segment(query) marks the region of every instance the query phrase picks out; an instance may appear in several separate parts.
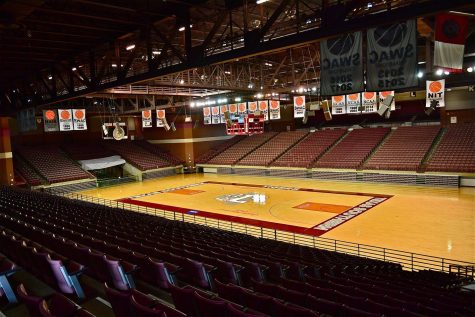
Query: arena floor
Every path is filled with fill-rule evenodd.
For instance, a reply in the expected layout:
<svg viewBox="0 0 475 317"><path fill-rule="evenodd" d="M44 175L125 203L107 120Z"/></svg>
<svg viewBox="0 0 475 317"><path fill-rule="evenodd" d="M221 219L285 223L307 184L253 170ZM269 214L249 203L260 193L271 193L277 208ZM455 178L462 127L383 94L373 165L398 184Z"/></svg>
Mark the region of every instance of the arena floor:
<svg viewBox="0 0 475 317"><path fill-rule="evenodd" d="M194 175L181 175L105 188L83 191L81 194L195 215L221 219L335 239L406 251L464 261L475 262L475 188L441 188L341 182L228 175L196 174Z"/></svg>

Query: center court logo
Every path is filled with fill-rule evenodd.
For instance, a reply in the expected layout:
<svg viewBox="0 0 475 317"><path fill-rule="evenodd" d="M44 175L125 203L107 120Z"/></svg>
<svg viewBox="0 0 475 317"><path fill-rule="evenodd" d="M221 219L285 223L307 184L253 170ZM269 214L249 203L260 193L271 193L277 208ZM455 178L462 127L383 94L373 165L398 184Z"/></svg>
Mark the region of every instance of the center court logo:
<svg viewBox="0 0 475 317"><path fill-rule="evenodd" d="M260 204L262 204L266 202L266 195L262 194L252 193L246 193L242 194L231 194L223 195L216 197L217 200L223 202L227 204L243 204L248 202L252 202Z"/></svg>

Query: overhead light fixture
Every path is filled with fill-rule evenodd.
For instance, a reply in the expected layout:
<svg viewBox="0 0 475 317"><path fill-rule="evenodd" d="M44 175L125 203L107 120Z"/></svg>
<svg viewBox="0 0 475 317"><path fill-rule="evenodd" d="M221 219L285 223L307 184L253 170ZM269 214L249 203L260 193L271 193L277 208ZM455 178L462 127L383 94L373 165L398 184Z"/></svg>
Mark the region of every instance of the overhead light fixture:
<svg viewBox="0 0 475 317"><path fill-rule="evenodd" d="M185 26L183 26L179 28L178 31L183 32L185 30Z"/></svg>
<svg viewBox="0 0 475 317"><path fill-rule="evenodd" d="M473 73L473 67L468 67L467 70L467 72L471 73L472 71Z"/></svg>
<svg viewBox="0 0 475 317"><path fill-rule="evenodd" d="M155 50L151 52L153 53L151 54L156 55L160 55L161 53L161 51Z"/></svg>
<svg viewBox="0 0 475 317"><path fill-rule="evenodd" d="M72 71L76 71L78 69L76 67L72 67Z"/></svg>
<svg viewBox="0 0 475 317"><path fill-rule="evenodd" d="M270 0L257 0L256 3L257 4L261 4L266 2Z"/></svg>
<svg viewBox="0 0 475 317"><path fill-rule="evenodd" d="M180 81L180 84L184 84L184 80L182 78Z"/></svg>
<svg viewBox="0 0 475 317"><path fill-rule="evenodd" d="M52 80L53 76L52 78L52 75L49 75L48 78L50 80Z"/></svg>
<svg viewBox="0 0 475 317"><path fill-rule="evenodd" d="M446 75L449 75L451 73L448 71L444 71L445 76Z"/></svg>
<svg viewBox="0 0 475 317"><path fill-rule="evenodd" d="M110 65L112 66L110 67L116 68L117 66L118 65L114 63Z"/></svg>
<svg viewBox="0 0 475 317"><path fill-rule="evenodd" d="M237 97L233 100L236 102L241 102L241 97Z"/></svg>
<svg viewBox="0 0 475 317"><path fill-rule="evenodd" d="M231 74L231 72L229 71L225 71L225 74Z"/></svg>
<svg viewBox="0 0 475 317"><path fill-rule="evenodd" d="M249 83L248 86L249 89L252 89L253 88L253 84L251 83Z"/></svg>
<svg viewBox="0 0 475 317"><path fill-rule="evenodd" d="M422 61L418 62L419 65L424 64L427 62L425 61Z"/></svg>
<svg viewBox="0 0 475 317"><path fill-rule="evenodd" d="M195 107L196 103L195 105L195 102L191 102L190 105L191 107Z"/></svg>
<svg viewBox="0 0 475 317"><path fill-rule="evenodd" d="M128 50L129 51L134 49L135 48L135 44L130 44L132 45L128 45L126 48L126 50Z"/></svg>
<svg viewBox="0 0 475 317"><path fill-rule="evenodd" d="M370 1L367 5L368 10L369 9L373 7L372 1L371 3Z"/></svg>
<svg viewBox="0 0 475 317"><path fill-rule="evenodd" d="M421 71L419 71L417 75L418 78L422 78L423 76L423 72Z"/></svg>
<svg viewBox="0 0 475 317"><path fill-rule="evenodd" d="M273 67L272 66L274 65L272 63L266 62L265 61L265 66Z"/></svg>
<svg viewBox="0 0 475 317"><path fill-rule="evenodd" d="M443 74L443 70L441 69L437 69L436 71L436 75L441 76Z"/></svg>

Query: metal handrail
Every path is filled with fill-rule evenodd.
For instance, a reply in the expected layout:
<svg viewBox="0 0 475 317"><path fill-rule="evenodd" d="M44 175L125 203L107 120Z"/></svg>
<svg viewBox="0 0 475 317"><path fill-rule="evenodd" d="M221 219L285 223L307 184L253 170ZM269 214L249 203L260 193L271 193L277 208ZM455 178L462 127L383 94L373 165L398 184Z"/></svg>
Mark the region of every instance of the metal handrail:
<svg viewBox="0 0 475 317"><path fill-rule="evenodd" d="M153 215L171 220L186 222L217 228L223 230L250 235L256 237L291 243L351 255L387 262L397 263L401 265L404 269L413 271L426 270L430 270L456 274L461 276L475 278L475 263L410 252L351 242L290 232L234 222L233 221L216 219L203 216L190 215L177 212L125 203L76 193L55 193L57 195L69 198L93 203L115 208Z"/></svg>

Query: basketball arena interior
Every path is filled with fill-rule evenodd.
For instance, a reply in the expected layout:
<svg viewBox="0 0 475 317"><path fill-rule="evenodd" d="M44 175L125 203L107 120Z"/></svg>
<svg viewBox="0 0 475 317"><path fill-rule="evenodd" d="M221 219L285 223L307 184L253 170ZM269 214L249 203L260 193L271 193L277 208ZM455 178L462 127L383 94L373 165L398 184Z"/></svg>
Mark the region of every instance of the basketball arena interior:
<svg viewBox="0 0 475 317"><path fill-rule="evenodd" d="M469 0L43 0L0 0L0 317L230 317L475 316L475 1Z"/></svg>

